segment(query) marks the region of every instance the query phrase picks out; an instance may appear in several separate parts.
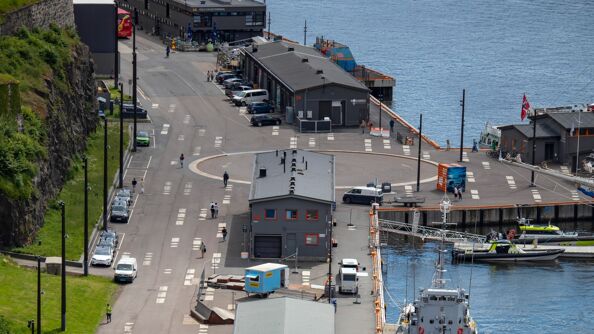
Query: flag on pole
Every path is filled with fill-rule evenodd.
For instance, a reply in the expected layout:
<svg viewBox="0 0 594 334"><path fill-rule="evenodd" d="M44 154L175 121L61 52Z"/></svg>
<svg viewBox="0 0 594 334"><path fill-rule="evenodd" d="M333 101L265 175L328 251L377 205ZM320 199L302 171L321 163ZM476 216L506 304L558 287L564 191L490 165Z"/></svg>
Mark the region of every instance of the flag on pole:
<svg viewBox="0 0 594 334"><path fill-rule="evenodd" d="M523 121L526 117L528 113L528 112L531 108L531 107L527 99L525 94L524 93L523 99L521 113L521 120Z"/></svg>

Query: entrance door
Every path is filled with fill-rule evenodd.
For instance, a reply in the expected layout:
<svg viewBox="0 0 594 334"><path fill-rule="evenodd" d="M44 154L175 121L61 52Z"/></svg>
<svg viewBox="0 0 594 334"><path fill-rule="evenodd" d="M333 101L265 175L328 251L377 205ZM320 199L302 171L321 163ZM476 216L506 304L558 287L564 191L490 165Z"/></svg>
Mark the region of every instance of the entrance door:
<svg viewBox="0 0 594 334"><path fill-rule="evenodd" d="M544 159L547 160L553 160L554 158L554 143L545 143L545 155Z"/></svg>
<svg viewBox="0 0 594 334"><path fill-rule="evenodd" d="M254 236L254 253L255 257L260 258L281 258L282 252L282 236Z"/></svg>
<svg viewBox="0 0 594 334"><path fill-rule="evenodd" d="M332 108L331 103L331 101L319 101L319 115L318 120L323 120L325 116L326 117L331 117Z"/></svg>
<svg viewBox="0 0 594 334"><path fill-rule="evenodd" d="M342 106L341 101L332 101L332 108L331 115L332 125L343 125L342 110Z"/></svg>
<svg viewBox="0 0 594 334"><path fill-rule="evenodd" d="M285 256L289 256L295 253L296 251L296 234L294 233L290 233L286 235L286 252Z"/></svg>

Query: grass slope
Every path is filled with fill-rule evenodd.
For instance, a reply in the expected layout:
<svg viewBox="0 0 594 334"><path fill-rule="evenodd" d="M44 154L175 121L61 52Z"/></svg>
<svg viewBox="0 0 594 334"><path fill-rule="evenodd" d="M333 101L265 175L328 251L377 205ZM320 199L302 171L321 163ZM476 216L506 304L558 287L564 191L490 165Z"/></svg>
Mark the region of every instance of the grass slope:
<svg viewBox="0 0 594 334"><path fill-rule="evenodd" d="M74 162L69 175L70 179L65 185L55 201L51 203L45 217L45 223L39 232L36 240L32 245L14 249L14 251L47 256L59 256L61 251L61 218L60 209L56 202L60 200L64 201L66 208L66 230L69 237L66 241L66 255L68 260L79 260L83 252L84 230L84 172L82 160L77 158ZM89 187L89 230L94 225L102 212L103 204L103 126L100 126L89 138L87 148L88 163L89 169L88 173ZM108 188L111 183L119 166L119 123L110 123L108 127ZM124 149L128 143L128 137L124 134Z"/></svg>
<svg viewBox="0 0 594 334"><path fill-rule="evenodd" d="M67 276L67 285L66 290L67 300L66 333L93 333L104 318L105 305L110 302L118 287L111 279L94 276ZM0 313L9 323L12 333L19 334L28 334L27 321L36 318L37 271L20 267L4 257L0 257ZM42 273L41 280L41 286L44 293L42 297L42 333L60 333L61 317L61 277Z"/></svg>

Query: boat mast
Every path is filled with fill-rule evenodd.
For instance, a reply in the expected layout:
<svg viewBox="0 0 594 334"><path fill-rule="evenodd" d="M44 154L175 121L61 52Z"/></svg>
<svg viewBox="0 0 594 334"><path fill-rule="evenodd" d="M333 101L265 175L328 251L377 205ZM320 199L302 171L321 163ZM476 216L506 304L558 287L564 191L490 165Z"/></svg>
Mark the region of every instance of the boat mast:
<svg viewBox="0 0 594 334"><path fill-rule="evenodd" d="M451 209L451 203L445 194L444 197L440 203L440 210L442 213L442 227L441 232L442 236L440 245L438 251L438 259L432 283L432 288L444 288L446 282L443 277L445 272L446 272L444 264L444 254L446 251L444 246L445 242L445 231L447 223L447 215Z"/></svg>

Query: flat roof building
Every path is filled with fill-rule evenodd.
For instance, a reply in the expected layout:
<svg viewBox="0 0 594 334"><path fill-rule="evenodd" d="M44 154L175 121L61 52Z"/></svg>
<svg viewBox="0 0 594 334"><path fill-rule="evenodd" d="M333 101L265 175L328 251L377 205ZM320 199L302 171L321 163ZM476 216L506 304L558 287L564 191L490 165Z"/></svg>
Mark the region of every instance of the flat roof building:
<svg viewBox="0 0 594 334"><path fill-rule="evenodd" d="M265 3L254 0L117 0L118 6L133 13L137 9L140 28L160 37L170 36L193 40L202 43L215 40L220 41L233 41L247 39L256 36L262 36L265 25L266 11Z"/></svg>

